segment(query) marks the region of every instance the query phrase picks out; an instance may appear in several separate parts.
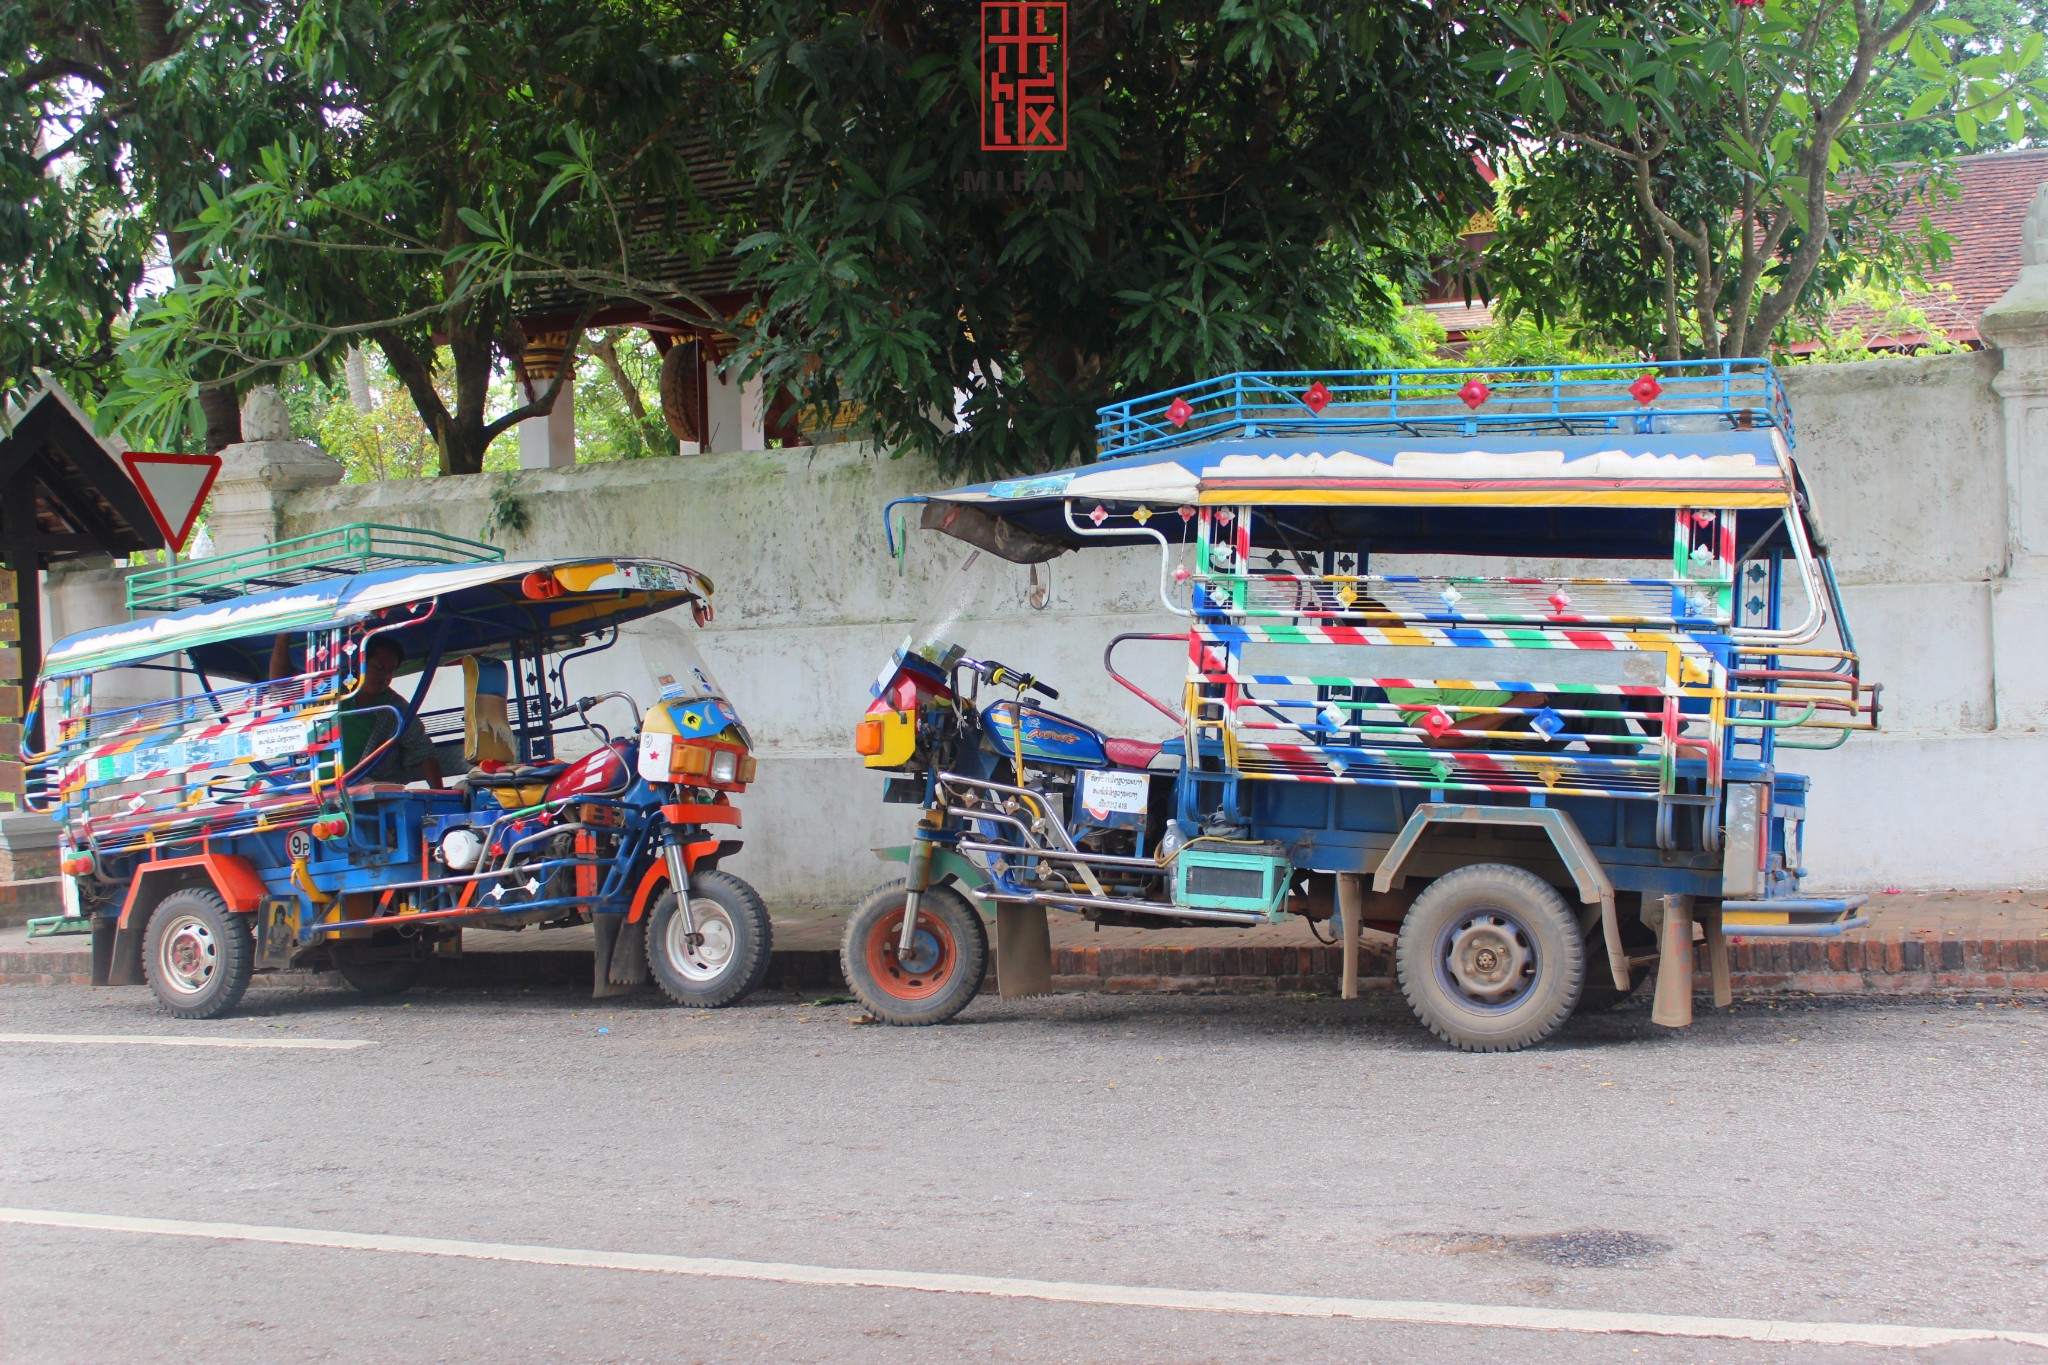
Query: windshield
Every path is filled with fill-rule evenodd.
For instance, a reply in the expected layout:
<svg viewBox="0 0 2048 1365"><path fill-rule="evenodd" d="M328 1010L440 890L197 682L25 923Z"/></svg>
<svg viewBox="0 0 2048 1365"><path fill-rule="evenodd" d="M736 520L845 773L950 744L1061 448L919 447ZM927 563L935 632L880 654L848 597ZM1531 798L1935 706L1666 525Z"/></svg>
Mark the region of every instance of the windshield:
<svg viewBox="0 0 2048 1365"><path fill-rule="evenodd" d="M712 698L725 700L727 695L692 640L680 632L665 633L658 646L648 648L648 661L660 698L665 701L689 702Z"/></svg>
<svg viewBox="0 0 2048 1365"><path fill-rule="evenodd" d="M1000 602L1005 570L1012 567L995 555L978 549L968 552L935 587L933 608L912 629L898 649L893 662L916 657L944 676L965 655L967 639L976 618L987 616Z"/></svg>

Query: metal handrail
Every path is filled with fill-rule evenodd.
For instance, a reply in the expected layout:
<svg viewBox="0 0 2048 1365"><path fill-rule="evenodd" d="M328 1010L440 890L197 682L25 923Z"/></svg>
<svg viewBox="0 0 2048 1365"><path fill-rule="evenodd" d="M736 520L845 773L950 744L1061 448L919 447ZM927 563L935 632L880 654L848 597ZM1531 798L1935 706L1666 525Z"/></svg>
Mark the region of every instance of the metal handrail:
<svg viewBox="0 0 2048 1365"><path fill-rule="evenodd" d="M1790 405L1774 367L1759 358L1462 369L1238 372L1107 405L1098 411L1098 459L1175 447L1230 434L1347 434L1470 435L1480 430L1546 432L1613 431L1627 423L1644 432L1702 420L1721 430L1776 428L1793 444L1794 426ZM1475 404L1462 397L1467 381L1483 382L1488 390ZM1645 399L1630 389L1648 375L1658 388Z"/></svg>
<svg viewBox="0 0 2048 1365"><path fill-rule="evenodd" d="M126 584L128 610L164 610L242 594L386 568L504 561L503 548L430 529L371 523L354 523L235 552L151 569L131 575Z"/></svg>

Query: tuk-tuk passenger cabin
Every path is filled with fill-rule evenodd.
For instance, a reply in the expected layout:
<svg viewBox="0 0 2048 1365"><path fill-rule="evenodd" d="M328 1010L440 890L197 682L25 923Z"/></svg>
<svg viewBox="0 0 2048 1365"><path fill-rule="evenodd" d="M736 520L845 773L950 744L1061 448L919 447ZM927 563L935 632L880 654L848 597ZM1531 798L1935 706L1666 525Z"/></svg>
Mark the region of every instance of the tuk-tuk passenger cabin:
<svg viewBox="0 0 2048 1365"><path fill-rule="evenodd" d="M68 638L49 651L37 695L47 742L30 767L31 804L59 821L67 911L91 923L95 984L150 983L171 1012L213 1018L234 1008L255 969L332 968L369 994L405 989L434 951L458 951L462 927L598 926L597 993L657 980L681 1004L726 1004L757 985L768 963L768 921L757 894L716 865L738 848L735 797L754 777L747 732L689 645L646 714L624 691L570 699L567 669L616 643L621 624L685 606L708 618L712 584L684 565L629 558L507 563L494 547L400 527L356 526L134 576L130 607L164 611ZM416 718L455 780L445 788L372 779ZM357 705L373 641L395 642L417 682L396 704ZM128 668L172 673L184 695L139 705L94 705L111 672ZM436 676L460 676L460 704L424 709ZM591 714L608 701L630 710L634 729L615 735ZM566 762L557 748L580 737L589 752Z"/></svg>

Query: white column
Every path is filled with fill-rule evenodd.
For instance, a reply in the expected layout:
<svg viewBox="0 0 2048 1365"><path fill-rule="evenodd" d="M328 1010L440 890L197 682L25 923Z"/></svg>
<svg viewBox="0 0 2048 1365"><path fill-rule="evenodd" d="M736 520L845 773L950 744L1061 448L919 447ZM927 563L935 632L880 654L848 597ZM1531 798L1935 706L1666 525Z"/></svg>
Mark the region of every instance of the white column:
<svg viewBox="0 0 2048 1365"><path fill-rule="evenodd" d="M744 419L741 384L720 374L716 364L706 368L707 428L701 450L707 453L732 451L749 448L743 445Z"/></svg>
<svg viewBox="0 0 2048 1365"><path fill-rule="evenodd" d="M262 387L250 392L241 409L244 440L221 450L222 467L210 494L209 530L214 554L226 554L276 542L282 496L301 489L332 485L343 480L343 465L308 442L291 439L286 408L274 389Z"/></svg>
<svg viewBox="0 0 2048 1365"><path fill-rule="evenodd" d="M571 384L565 382L551 411L546 415L526 419L518 424L519 461L522 469L535 469L574 466L575 462L574 394Z"/></svg>
<svg viewBox="0 0 2048 1365"><path fill-rule="evenodd" d="M741 381L739 397L739 450L754 451L766 449L765 419L766 415L766 396L763 382L759 376Z"/></svg>
<svg viewBox="0 0 2048 1365"><path fill-rule="evenodd" d="M2048 185L2037 190L2026 217L2022 237L2022 271L2016 284L1980 318L1980 332L2001 350L2002 369L1993 384L2003 403L2006 454L2007 563L2004 575L1991 583L1995 723L2000 730L2048 729Z"/></svg>

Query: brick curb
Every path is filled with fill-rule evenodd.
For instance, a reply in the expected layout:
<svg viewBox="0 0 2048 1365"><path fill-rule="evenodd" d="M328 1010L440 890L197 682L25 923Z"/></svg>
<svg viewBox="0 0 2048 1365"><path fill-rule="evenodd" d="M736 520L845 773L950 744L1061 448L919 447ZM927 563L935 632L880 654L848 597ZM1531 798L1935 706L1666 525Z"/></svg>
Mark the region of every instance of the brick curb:
<svg viewBox="0 0 2048 1365"><path fill-rule="evenodd" d="M1738 992L1905 995L1941 991L2048 991L2048 939L1884 940L1743 942L1730 945L1733 985ZM1061 948L1053 954L1053 986L1057 990L1120 993L1171 992L1223 994L1334 993L1340 967L1340 951L1332 946L1245 946L1241 947ZM588 986L591 955L576 949L476 953L435 962L425 985L449 989ZM0 986L90 984L90 951L81 947L46 950L0 950ZM836 950L776 951L765 985L779 989L845 989ZM1362 945L1361 972L1366 989L1393 986L1392 956L1383 945ZM285 979L309 987L340 986L338 977L298 977ZM1696 990L1708 990L1705 972L1696 975Z"/></svg>

